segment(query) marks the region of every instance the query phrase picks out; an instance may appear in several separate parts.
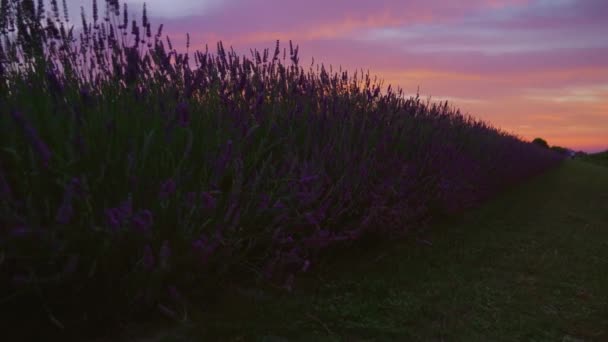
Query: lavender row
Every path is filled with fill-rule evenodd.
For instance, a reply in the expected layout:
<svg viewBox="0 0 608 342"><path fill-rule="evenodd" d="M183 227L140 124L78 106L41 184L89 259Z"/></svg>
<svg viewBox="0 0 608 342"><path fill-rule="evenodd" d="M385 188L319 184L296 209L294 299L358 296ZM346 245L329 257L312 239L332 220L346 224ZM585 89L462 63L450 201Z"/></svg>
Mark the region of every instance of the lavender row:
<svg viewBox="0 0 608 342"><path fill-rule="evenodd" d="M402 90L384 89L367 75L312 65L307 71L299 65L298 47L268 49L241 57L218 42L216 51L177 52L168 37L162 39L162 25L153 31L144 9L140 24L127 16L127 4L106 0L102 18L95 0L92 23L81 13L82 32L73 30L56 0L47 13L43 2L10 0L1 2L0 15L0 113L0 253L2 257L0 281L3 292L25 297L43 287L46 294L63 293L65 284L78 288L91 308L102 306L109 296L126 299L122 305L132 307L143 301L175 315L184 307L182 293L212 295L214 286L236 275L264 279L290 289L297 274L308 271L323 250L373 234L392 236L410 232L437 215L458 213L511 186L556 165L563 157L463 114L446 103L432 103L404 95Z"/></svg>

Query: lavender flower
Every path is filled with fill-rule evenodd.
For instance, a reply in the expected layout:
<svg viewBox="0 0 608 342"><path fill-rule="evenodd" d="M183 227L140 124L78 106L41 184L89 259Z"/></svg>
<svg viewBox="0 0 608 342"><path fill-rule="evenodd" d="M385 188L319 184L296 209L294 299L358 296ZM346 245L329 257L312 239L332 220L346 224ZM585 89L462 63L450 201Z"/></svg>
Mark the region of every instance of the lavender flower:
<svg viewBox="0 0 608 342"><path fill-rule="evenodd" d="M207 238L203 236L200 237L200 238L194 241L193 240L192 247L193 249L198 251L204 249L207 245Z"/></svg>
<svg viewBox="0 0 608 342"><path fill-rule="evenodd" d="M64 225L69 223L73 215L73 198L76 196L82 197L85 193L84 187L82 181L78 178L74 177L66 187L63 198L62 203L59 208L56 215L56 221L59 223Z"/></svg>
<svg viewBox="0 0 608 342"><path fill-rule="evenodd" d="M34 231L32 228L22 225L18 226L17 226L10 229L10 234L15 237L24 237L32 233L34 233Z"/></svg>
<svg viewBox="0 0 608 342"><path fill-rule="evenodd" d="M173 300L177 302L180 302L182 298L182 296L181 294L176 287L177 286L171 285L169 285L168 288L169 297Z"/></svg>
<svg viewBox="0 0 608 342"><path fill-rule="evenodd" d="M319 249L327 247L333 239L332 238L331 234L328 230L320 229L314 234L310 238L303 239L304 245L310 248Z"/></svg>
<svg viewBox="0 0 608 342"><path fill-rule="evenodd" d="M140 73L141 67L141 63L140 56L136 47L126 48L126 70L125 79L128 84L131 84L136 82ZM135 30L135 32L137 43L139 43L139 30ZM134 30L136 27L134 24L133 26Z"/></svg>
<svg viewBox="0 0 608 342"><path fill-rule="evenodd" d="M71 196L70 196L66 194L62 203L57 212L56 217L56 221L60 224L65 225L69 223L74 213L73 207L72 205Z"/></svg>
<svg viewBox="0 0 608 342"><path fill-rule="evenodd" d="M204 209L215 209L217 204L217 200L208 192L201 192L201 199L203 203L203 205L202 203Z"/></svg>
<svg viewBox="0 0 608 342"><path fill-rule="evenodd" d="M273 206L274 209L285 209L287 208L285 204L284 204L279 200L277 200Z"/></svg>
<svg viewBox="0 0 608 342"><path fill-rule="evenodd" d="M162 244L159 253L160 265L161 269L165 269L168 268L169 260L169 259L171 255L171 250L169 244L169 243L166 239Z"/></svg>
<svg viewBox="0 0 608 342"><path fill-rule="evenodd" d="M309 260L305 260L303 266L301 270L301 272L307 272L311 264Z"/></svg>
<svg viewBox="0 0 608 342"><path fill-rule="evenodd" d="M232 140L228 140L222 154L219 157L217 163L217 171L216 169L217 174L221 174L224 170L228 163L228 162L232 157L232 150L233 144Z"/></svg>
<svg viewBox="0 0 608 342"><path fill-rule="evenodd" d="M178 125L182 127L187 127L190 123L190 114L189 110L188 105L186 102L182 101L177 105L176 110L176 117Z"/></svg>
<svg viewBox="0 0 608 342"><path fill-rule="evenodd" d="M54 96L58 96L63 92L64 88L63 84L61 82L54 71L50 70L47 70L46 75L47 80L49 88L48 88L51 93Z"/></svg>
<svg viewBox="0 0 608 342"><path fill-rule="evenodd" d="M118 214L116 209L114 208L106 208L104 212L106 223L113 231L116 231L120 228L121 224L121 218Z"/></svg>
<svg viewBox="0 0 608 342"><path fill-rule="evenodd" d="M277 265L278 258L276 257L271 260L267 262L263 268L262 275L267 279L272 279L272 277L275 272Z"/></svg>
<svg viewBox="0 0 608 342"><path fill-rule="evenodd" d="M169 198L176 190L176 185L173 179L171 178L161 184L161 188L159 193L159 197L161 201L163 201Z"/></svg>
<svg viewBox="0 0 608 342"><path fill-rule="evenodd" d="M200 238L196 240L192 243L192 247L196 255L198 255L201 264L205 265L208 263L211 256L215 251L218 246L218 241L212 242L205 236L201 236Z"/></svg>
<svg viewBox="0 0 608 342"><path fill-rule="evenodd" d="M264 193L259 196L258 210L259 209L263 210L268 208L270 203L270 196Z"/></svg>
<svg viewBox="0 0 608 342"><path fill-rule="evenodd" d="M144 247L143 262L143 266L146 271L150 271L154 269L155 264L155 260L152 249L149 244Z"/></svg>
<svg viewBox="0 0 608 342"><path fill-rule="evenodd" d="M320 223L319 222L315 216L314 213L310 212L309 212L304 215L308 223L309 223L316 226Z"/></svg>
<svg viewBox="0 0 608 342"><path fill-rule="evenodd" d="M118 207L105 209L105 214L106 222L113 231L116 231L122 227L132 215L132 199L130 196L128 199L122 202Z"/></svg>
<svg viewBox="0 0 608 342"><path fill-rule="evenodd" d="M149 233L153 224L153 216L151 210L140 210L133 216L132 221L132 227L137 231L141 233L145 234Z"/></svg>
<svg viewBox="0 0 608 342"><path fill-rule="evenodd" d="M86 106L90 106L92 103L92 98L90 90L88 87L89 86L84 86L80 88L79 93L80 97L82 101Z"/></svg>
<svg viewBox="0 0 608 342"><path fill-rule="evenodd" d="M130 196L129 195L128 199L120 203L119 207L117 207L117 209L122 218L127 219L132 215L133 211L132 197Z"/></svg>
<svg viewBox="0 0 608 342"><path fill-rule="evenodd" d="M290 274L287 278L283 286L288 292L292 292L295 278L293 274Z"/></svg>

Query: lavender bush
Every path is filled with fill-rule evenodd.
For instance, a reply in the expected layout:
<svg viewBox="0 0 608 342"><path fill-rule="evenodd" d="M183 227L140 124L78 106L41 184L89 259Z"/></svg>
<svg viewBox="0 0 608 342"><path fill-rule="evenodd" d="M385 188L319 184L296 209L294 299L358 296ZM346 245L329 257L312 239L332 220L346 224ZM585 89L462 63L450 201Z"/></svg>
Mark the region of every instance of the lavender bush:
<svg viewBox="0 0 608 342"><path fill-rule="evenodd" d="M57 1L51 1L48 13L44 1L4 0L0 3L0 283L4 307L32 298L50 311L65 308L87 312L89 318L125 317L136 313L138 308L153 306L178 317L186 296L212 296L219 283L233 276L263 279L291 288L295 276L310 269L322 250L372 234L400 235L420 226L433 216L461 211L509 186L556 165L563 157L467 116L445 103L426 102L389 87L384 91L370 76L314 65L305 71L299 64L298 47L268 49L242 57L218 43L216 52L179 53L162 34L162 25L153 31L145 10L139 24L117 0L105 0L105 12L93 1L92 23L81 13L82 31L75 31Z"/></svg>

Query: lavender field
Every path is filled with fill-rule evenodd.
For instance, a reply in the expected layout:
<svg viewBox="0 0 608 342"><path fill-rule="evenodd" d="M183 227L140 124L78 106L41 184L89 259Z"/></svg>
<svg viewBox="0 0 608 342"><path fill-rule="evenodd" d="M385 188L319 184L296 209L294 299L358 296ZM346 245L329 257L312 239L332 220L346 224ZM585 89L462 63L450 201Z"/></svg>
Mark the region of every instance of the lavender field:
<svg viewBox="0 0 608 342"><path fill-rule="evenodd" d="M0 6L0 310L14 317L35 317L52 322L58 329L87 327L140 318L152 312L181 318L190 303L209 301L228 281L266 284L292 291L300 275L313 269L324 252L372 237L388 239L416 234L433 219L461 213L509 187L558 165L565 157L466 115L447 103L432 103L383 85L368 74L300 63L297 46L276 47L241 57L218 42L216 50L179 53L160 27L153 27L146 16L131 19L118 0L95 4L93 14L81 13L82 30L73 29L69 15L56 0L47 8L32 0L2 0Z"/></svg>

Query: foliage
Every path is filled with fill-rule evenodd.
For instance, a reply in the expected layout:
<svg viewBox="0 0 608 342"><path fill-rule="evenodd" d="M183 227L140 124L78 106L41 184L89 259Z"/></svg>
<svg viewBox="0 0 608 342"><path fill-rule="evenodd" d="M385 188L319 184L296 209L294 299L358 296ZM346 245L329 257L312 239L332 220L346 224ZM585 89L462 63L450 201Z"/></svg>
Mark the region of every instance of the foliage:
<svg viewBox="0 0 608 342"><path fill-rule="evenodd" d="M536 138L531 142L538 145L544 148L547 148L548 150L549 146L548 143L543 139L541 138Z"/></svg>
<svg viewBox="0 0 608 342"><path fill-rule="evenodd" d="M564 147L558 146L551 146L550 149L560 154L567 156L568 156L573 152L569 149Z"/></svg>

